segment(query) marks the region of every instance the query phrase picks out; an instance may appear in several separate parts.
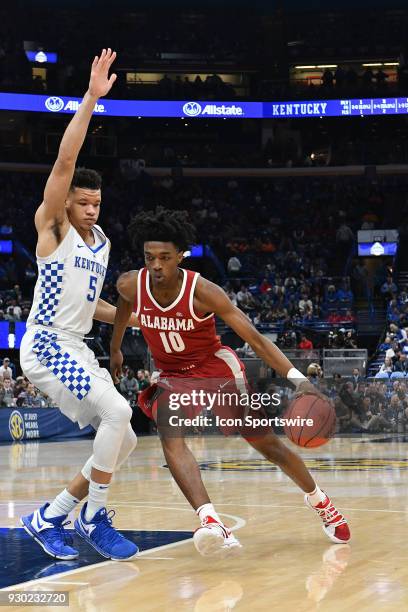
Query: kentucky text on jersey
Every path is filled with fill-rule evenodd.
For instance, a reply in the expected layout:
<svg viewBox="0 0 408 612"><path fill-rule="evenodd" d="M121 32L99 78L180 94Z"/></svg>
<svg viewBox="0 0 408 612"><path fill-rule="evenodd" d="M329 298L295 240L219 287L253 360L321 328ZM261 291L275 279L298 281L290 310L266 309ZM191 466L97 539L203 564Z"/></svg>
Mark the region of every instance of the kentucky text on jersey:
<svg viewBox="0 0 408 612"><path fill-rule="evenodd" d="M93 261L85 257L75 256L74 267L88 270L97 274L104 278L107 270L106 267L95 261Z"/></svg>
<svg viewBox="0 0 408 612"><path fill-rule="evenodd" d="M320 116L326 113L327 102L313 102L308 103L292 103L272 104L272 114L275 116L292 116L301 115L308 116L313 115Z"/></svg>
<svg viewBox="0 0 408 612"><path fill-rule="evenodd" d="M153 316L140 314L141 326L168 331L187 331L195 329L194 323L192 319L179 318L172 318L157 316Z"/></svg>

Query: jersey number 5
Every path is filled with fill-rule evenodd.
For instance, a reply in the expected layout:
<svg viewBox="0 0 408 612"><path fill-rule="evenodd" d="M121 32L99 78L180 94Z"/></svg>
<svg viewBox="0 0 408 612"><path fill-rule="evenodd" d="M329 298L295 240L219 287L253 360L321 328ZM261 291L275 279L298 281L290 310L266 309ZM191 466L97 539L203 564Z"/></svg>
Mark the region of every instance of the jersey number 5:
<svg viewBox="0 0 408 612"><path fill-rule="evenodd" d="M168 332L168 335L164 332L160 332L160 336L166 353L181 352L185 349L185 345L182 338L180 334L176 332Z"/></svg>
<svg viewBox="0 0 408 612"><path fill-rule="evenodd" d="M91 275L89 281L89 285L90 293L87 294L87 300L91 302L95 300L96 293L97 277Z"/></svg>

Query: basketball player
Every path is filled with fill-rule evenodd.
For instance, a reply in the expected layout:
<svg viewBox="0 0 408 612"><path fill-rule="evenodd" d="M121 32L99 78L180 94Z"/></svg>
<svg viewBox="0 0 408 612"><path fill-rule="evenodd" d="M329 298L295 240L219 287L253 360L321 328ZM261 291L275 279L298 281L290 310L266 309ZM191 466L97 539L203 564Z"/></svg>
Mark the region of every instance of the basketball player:
<svg viewBox="0 0 408 612"><path fill-rule="evenodd" d="M68 513L88 494L88 499L75 523L76 532L105 557L118 560L128 560L138 552L137 546L117 532L112 525L112 515L106 511L107 496L113 471L125 460L136 445L136 437L130 425L131 409L127 402L116 390L108 371L100 367L93 353L82 340L91 329L93 319L113 324L116 309L99 298L108 264L110 243L97 223L101 201L101 177L93 170L75 169L76 160L85 138L92 114L99 97L108 94L117 76L108 72L117 54L108 49L93 61L88 89L78 110L67 127L61 142L57 159L45 187L44 198L35 215L35 223L38 234L37 250L38 276L26 331L21 344L21 367L29 380L53 399L63 414L82 427L91 424L97 430L93 446L93 454L70 484L50 503L21 518L22 525L49 555L58 559L73 559L79 556L64 528Z"/></svg>
<svg viewBox="0 0 408 612"><path fill-rule="evenodd" d="M179 268L184 252L194 241L194 229L188 220L185 212L159 209L156 213L142 212L135 217L129 228L134 248L144 245L145 267L138 271L132 271L122 274L117 283L119 297L111 345L111 372L114 380L118 378L123 360L120 348L125 329L134 309L142 332L154 358L155 365L161 372L158 384L188 390L190 381L193 389L195 380L208 381L209 388L214 380L223 380L222 388L229 384L240 391L245 384L244 366L230 348L222 346L215 332L214 314L220 316L255 352L262 359L281 376L287 378L297 386L298 392L317 394L315 387L299 372L276 346L257 331L242 311L235 307L222 289L194 272ZM198 466L181 433L173 434L168 426L160 430L164 454L171 473L185 496L197 513L202 525L193 535L196 547L202 555L220 552L240 546L239 542L221 520L210 500L202 481ZM300 457L289 448L268 428L254 436L241 432L250 444L266 458L280 467L304 491L306 504L317 512L323 521L323 529L333 543L349 542L350 534L346 519L336 509L327 495L317 486ZM152 418L159 419L158 406L151 388L141 394L139 405ZM160 411L166 411L167 406L160 405Z"/></svg>

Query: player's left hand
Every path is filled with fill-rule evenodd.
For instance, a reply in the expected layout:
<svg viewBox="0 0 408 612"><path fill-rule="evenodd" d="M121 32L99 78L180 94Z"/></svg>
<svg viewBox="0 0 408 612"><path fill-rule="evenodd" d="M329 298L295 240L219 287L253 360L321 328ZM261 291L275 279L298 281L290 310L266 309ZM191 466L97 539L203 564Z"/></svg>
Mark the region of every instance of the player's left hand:
<svg viewBox="0 0 408 612"><path fill-rule="evenodd" d="M110 358L110 368L112 379L115 385L119 384L122 373L123 359L123 355L121 350L117 350L113 351L111 349Z"/></svg>
<svg viewBox="0 0 408 612"><path fill-rule="evenodd" d="M96 56L92 64L90 80L88 89L91 96L98 98L106 95L110 90L117 78L117 75L113 73L109 78L109 70L116 57L116 52L109 49L103 49L100 57Z"/></svg>

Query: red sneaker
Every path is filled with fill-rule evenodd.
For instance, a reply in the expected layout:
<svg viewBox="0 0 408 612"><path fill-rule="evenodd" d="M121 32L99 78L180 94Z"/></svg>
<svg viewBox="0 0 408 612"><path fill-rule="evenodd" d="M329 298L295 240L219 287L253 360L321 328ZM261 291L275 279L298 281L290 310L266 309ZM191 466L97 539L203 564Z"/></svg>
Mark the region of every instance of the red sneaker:
<svg viewBox="0 0 408 612"><path fill-rule="evenodd" d="M310 501L307 494L305 494L305 501L306 505L318 513L323 522L323 530L332 542L339 544L344 544L350 541L351 537L350 531L346 519L335 507L328 496L326 494L326 499L324 502L320 502L317 506L313 506Z"/></svg>
<svg viewBox="0 0 408 612"><path fill-rule="evenodd" d="M211 516L207 516L202 522L200 527L194 533L193 539L195 547L200 554L204 556L222 555L229 554L232 549L238 549L242 546L229 528L220 523Z"/></svg>

